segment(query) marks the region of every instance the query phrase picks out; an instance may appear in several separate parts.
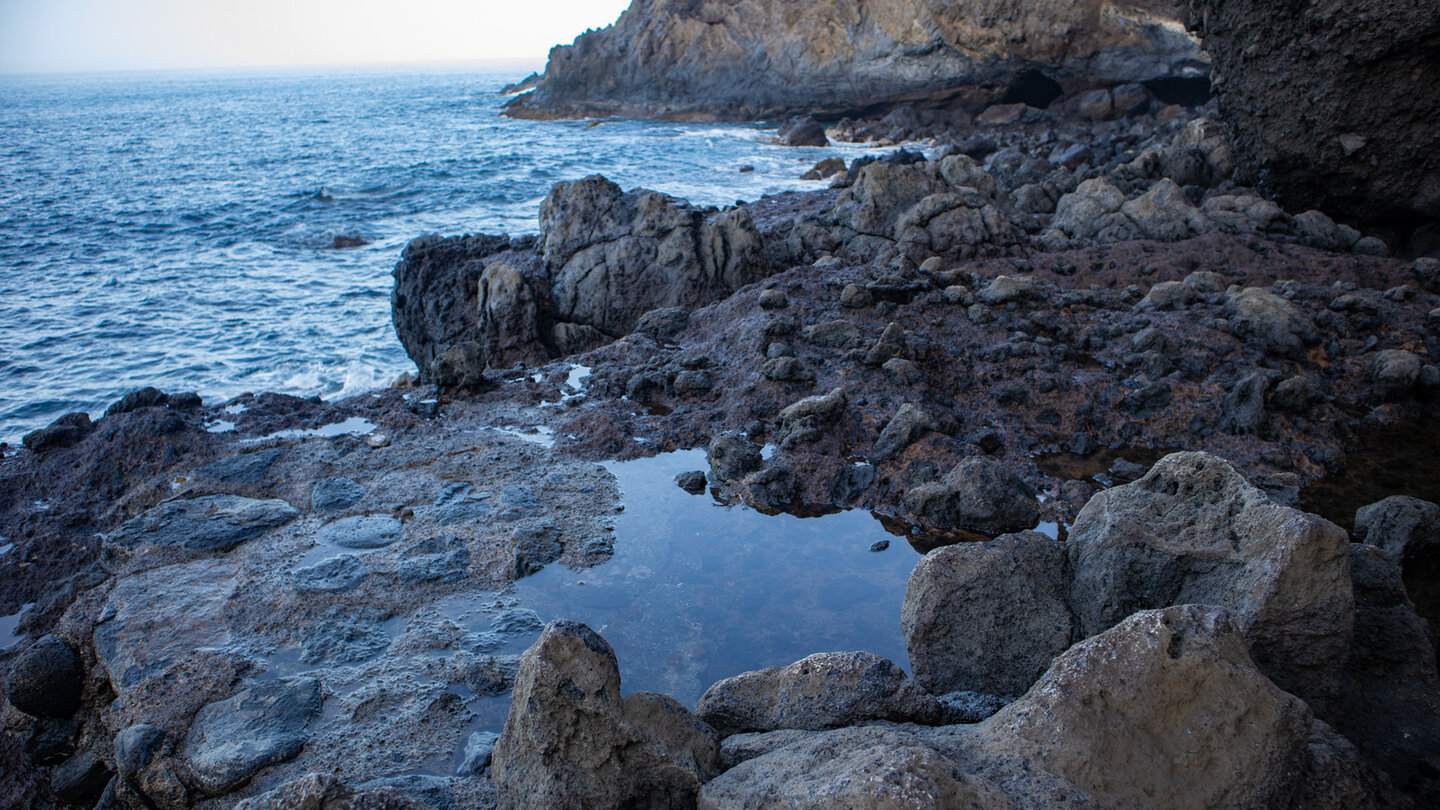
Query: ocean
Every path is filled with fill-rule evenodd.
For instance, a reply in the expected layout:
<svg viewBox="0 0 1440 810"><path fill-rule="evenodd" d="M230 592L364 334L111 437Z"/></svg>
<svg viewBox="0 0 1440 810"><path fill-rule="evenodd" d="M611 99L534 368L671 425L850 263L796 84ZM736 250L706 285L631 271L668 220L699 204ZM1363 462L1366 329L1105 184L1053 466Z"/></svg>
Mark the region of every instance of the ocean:
<svg viewBox="0 0 1440 810"><path fill-rule="evenodd" d="M646 187L707 206L754 200L765 194L819 186L798 176L825 156L854 158L863 147L785 148L767 143L775 127L628 120L560 122L515 121L501 116L502 88L537 66L182 74L162 73L0 77L0 441L11 442L67 412L82 410L97 416L123 393L149 384L169 392L197 391L211 404L248 392L272 391L333 399L383 387L413 367L395 337L390 318L391 272L406 242L421 234L534 233L539 204L554 183L600 172L626 188ZM360 247L336 248L337 238L364 240Z"/></svg>

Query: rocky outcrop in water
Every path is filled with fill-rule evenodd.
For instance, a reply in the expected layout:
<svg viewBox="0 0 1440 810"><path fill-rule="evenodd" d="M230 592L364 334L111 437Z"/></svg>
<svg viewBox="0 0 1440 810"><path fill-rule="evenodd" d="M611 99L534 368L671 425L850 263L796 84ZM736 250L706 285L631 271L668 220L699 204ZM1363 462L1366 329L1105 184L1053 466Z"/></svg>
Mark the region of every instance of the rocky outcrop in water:
<svg viewBox="0 0 1440 810"><path fill-rule="evenodd" d="M1274 192L1288 208L1318 208L1366 222L1384 223L1440 220L1440 135L1433 123L1440 118L1440 95L1433 91L1440 79L1440 7L1426 0L1318 4L1261 0L1190 0L1190 17L1215 61L1214 83L1227 120L1234 128L1238 179Z"/></svg>
<svg viewBox="0 0 1440 810"><path fill-rule="evenodd" d="M510 103L509 114L524 117L593 117L610 115L741 120L780 119L796 113L839 116L908 102L996 99L1044 74L1040 81L1081 87L1205 75L1206 59L1180 23L1171 0L1104 1L1040 5L1014 0L987 0L955 4L916 0L877 4L851 0L772 3L749 0L636 0L613 26L581 35L573 45L554 48L538 89Z"/></svg>

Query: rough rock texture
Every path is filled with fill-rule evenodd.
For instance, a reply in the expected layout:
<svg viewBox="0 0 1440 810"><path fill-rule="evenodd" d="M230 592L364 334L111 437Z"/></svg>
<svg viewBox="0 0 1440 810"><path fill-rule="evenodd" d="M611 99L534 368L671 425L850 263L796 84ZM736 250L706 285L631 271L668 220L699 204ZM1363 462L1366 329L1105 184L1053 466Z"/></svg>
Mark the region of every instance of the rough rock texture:
<svg viewBox="0 0 1440 810"><path fill-rule="evenodd" d="M610 645L582 623L559 621L548 624L538 641L523 656L515 682L511 711L492 757L492 773L499 792L499 808L679 808L692 806L701 784L713 776L718 760L718 742L714 731L668 697L640 692L621 699L618 665Z"/></svg>
<svg viewBox="0 0 1440 810"><path fill-rule="evenodd" d="M1080 642L1058 658L1042 680L1023 697L975 728L981 747L988 755L1029 761L1030 767L1056 775L1085 792L1096 807L1286 807L1301 774L1313 718L1304 702L1281 691L1251 664L1244 637L1220 608L1188 605L1137 613L1101 635Z"/></svg>
<svg viewBox="0 0 1440 810"><path fill-rule="evenodd" d="M308 739L307 726L321 706L321 684L315 679L299 679L291 681L264 681L253 685L230 698L205 706L195 717L181 752L199 788L211 794L227 793L250 778L255 772L268 765L295 757Z"/></svg>
<svg viewBox="0 0 1440 810"><path fill-rule="evenodd" d="M1035 532L1025 532L982 543L965 543L939 548L926 555L910 574L900 620L916 681L934 694L967 691L1014 697L1023 693L1048 669L1053 658L1071 645L1074 622L1066 602L1065 551L1063 544Z"/></svg>
<svg viewBox="0 0 1440 810"><path fill-rule="evenodd" d="M1178 23L1175 5L1165 0L1137 0L1121 3L1095 1L1037 6L1017 0L985 0L956 4L917 0L878 4L847 0L768 3L755 0L636 0L613 26L581 35L573 45L554 48L539 89L510 103L509 113L521 117L627 116L777 120L795 112L835 116L882 109L895 103L969 96L976 101L998 99L1030 69L1079 85L1133 82L1168 77L1205 75L1204 56Z"/></svg>
<svg viewBox="0 0 1440 810"><path fill-rule="evenodd" d="M827 810L834 807L849 810L949 810L953 808L1005 808L1011 806L999 789L985 780L965 774L956 763L945 758L915 735L894 729L848 728L800 740L764 756L748 759L704 786L697 805L704 810Z"/></svg>
<svg viewBox="0 0 1440 810"><path fill-rule="evenodd" d="M511 240L505 236L470 235L450 238L427 236L415 239L406 247L393 273L395 283L392 293L392 318L397 336L418 368L422 380L429 381L433 362L453 344L472 339L478 324L477 295L479 278L484 268L482 260L508 248Z"/></svg>
<svg viewBox="0 0 1440 810"><path fill-rule="evenodd" d="M870 653L858 652L817 653L790 665L749 672L722 680L711 686L695 705L695 714L722 735L785 729L816 730L846 726L870 720L933 722L941 714L936 700L910 680L896 663Z"/></svg>
<svg viewBox="0 0 1440 810"><path fill-rule="evenodd" d="M65 640L52 636L45 636L29 647L12 662L6 684L6 698L12 706L27 714L38 717L69 717L79 706L84 683L84 671L81 659Z"/></svg>
<svg viewBox="0 0 1440 810"><path fill-rule="evenodd" d="M1021 479L993 460L985 458L969 458L956 465L940 482L921 485L906 494L906 504L926 523L941 529L957 528L980 532L991 536L1033 528L1038 521L1039 510L1034 491Z"/></svg>
<svg viewBox="0 0 1440 810"><path fill-rule="evenodd" d="M281 499L259 500L227 495L216 495L165 503L124 524L106 536L106 544L125 549L134 549L147 545L177 547L196 553L229 551L241 543L259 536L294 519L300 512Z"/></svg>
<svg viewBox="0 0 1440 810"><path fill-rule="evenodd" d="M1342 529L1316 516L1276 504L1220 457L1194 452L1167 455L1137 482L1097 493L1077 516L1067 543L1071 579L1070 602L1084 635L1095 635L1139 610L1188 603L1219 605L1229 610L1259 667L1282 686L1311 700L1334 696L1336 674L1348 655L1355 604L1350 584L1348 539Z"/></svg>
<svg viewBox="0 0 1440 810"><path fill-rule="evenodd" d="M1214 81L1222 108L1234 128L1238 179L1278 192L1287 209L1320 208L1367 222L1440 217L1440 133L1432 123L1440 117L1440 97L1432 89L1440 83L1440 7L1428 0L1306 3L1298 0L1190 0L1190 17L1215 60Z"/></svg>

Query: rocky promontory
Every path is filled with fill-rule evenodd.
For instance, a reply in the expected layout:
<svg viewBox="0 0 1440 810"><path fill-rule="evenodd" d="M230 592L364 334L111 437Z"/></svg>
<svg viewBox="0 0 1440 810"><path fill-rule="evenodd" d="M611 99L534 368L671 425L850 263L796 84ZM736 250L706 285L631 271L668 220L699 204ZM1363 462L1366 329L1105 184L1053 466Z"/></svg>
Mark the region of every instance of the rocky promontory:
<svg viewBox="0 0 1440 810"><path fill-rule="evenodd" d="M510 102L508 114L535 118L629 116L693 119L762 120L807 113L835 118L882 111L902 103L983 105L1010 95L1044 94L1139 82L1205 78L1209 63L1183 25L1173 0L1085 0L1073 3L1038 3L1010 0L944 3L921 0L876 3L859 0L805 0L801 2L762 2L758 0L636 0L614 25L582 35L572 45L555 47L537 89Z"/></svg>

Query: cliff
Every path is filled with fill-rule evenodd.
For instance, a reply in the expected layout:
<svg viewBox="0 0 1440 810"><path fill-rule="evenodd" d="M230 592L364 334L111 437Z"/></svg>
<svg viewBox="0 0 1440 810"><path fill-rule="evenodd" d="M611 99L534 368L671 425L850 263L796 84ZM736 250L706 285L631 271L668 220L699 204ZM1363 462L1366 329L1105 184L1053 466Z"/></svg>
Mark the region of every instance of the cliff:
<svg viewBox="0 0 1440 810"><path fill-rule="evenodd" d="M510 102L508 113L521 118L556 118L618 115L689 119L759 120L802 113L833 117L871 113L902 103L965 101L977 105L997 100L1037 70L1068 90L1171 78L1202 78L1208 73L1208 59L1184 28L1173 0L1079 0L969 0L960 4L926 0L796 0L788 3L751 0L636 0L614 25L581 35L572 45L553 48L539 88Z"/></svg>

